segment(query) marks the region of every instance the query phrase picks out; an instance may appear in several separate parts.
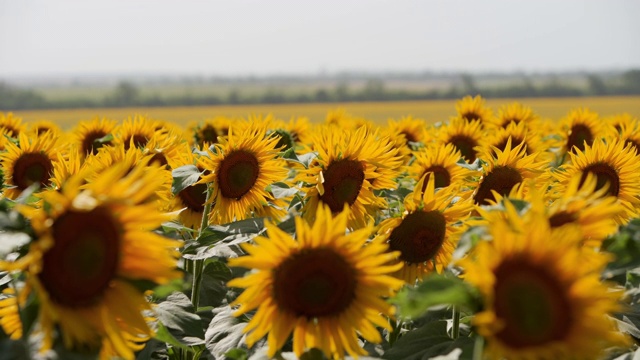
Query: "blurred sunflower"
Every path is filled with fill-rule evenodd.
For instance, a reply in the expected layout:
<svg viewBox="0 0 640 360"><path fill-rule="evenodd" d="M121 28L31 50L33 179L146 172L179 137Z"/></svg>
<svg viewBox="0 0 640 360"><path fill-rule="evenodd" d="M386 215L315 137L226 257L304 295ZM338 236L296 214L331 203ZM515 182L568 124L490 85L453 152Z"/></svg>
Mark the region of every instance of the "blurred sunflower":
<svg viewBox="0 0 640 360"><path fill-rule="evenodd" d="M182 209L179 214L179 219L182 224L193 229L199 228L202 222L202 218L205 206L207 186L205 183L196 183L175 194L172 198L168 208L172 211L177 211ZM175 169L185 165L192 165L197 166L197 156L191 151L183 151L176 157L172 157L168 159L168 163L171 169ZM204 173L204 169L201 165L198 170Z"/></svg>
<svg viewBox="0 0 640 360"><path fill-rule="evenodd" d="M134 117L130 117L114 130L114 146L122 145L126 151L131 147L142 148L157 134L163 133L161 126L159 127L157 122L145 116L135 115Z"/></svg>
<svg viewBox="0 0 640 360"><path fill-rule="evenodd" d="M549 163L553 158L553 154L547 151L549 145L541 140L541 137L532 129L528 128L526 123L522 122L517 124L513 122L504 127L501 127L492 132L489 132L481 141L477 151L480 155L481 159L488 159L497 155L494 149L495 148L503 152L510 137L511 138L512 148L524 143L525 151L527 155L534 154L538 155L537 160Z"/></svg>
<svg viewBox="0 0 640 360"><path fill-rule="evenodd" d="M468 163L474 163L478 156L476 149L480 143L483 136L482 124L478 121L469 121L462 118L452 118L449 123L441 127L438 131L439 135L438 136L437 143L442 144L450 144L454 145Z"/></svg>
<svg viewBox="0 0 640 360"><path fill-rule="evenodd" d="M598 114L587 109L580 108L572 111L561 121L560 125L563 138L563 149L562 153L573 153L577 150L584 151L586 145L591 145L597 137L603 134L604 127L602 122L599 118Z"/></svg>
<svg viewBox="0 0 640 360"><path fill-rule="evenodd" d="M477 120L482 128L493 116L493 112L490 108L485 106L485 100L480 95L474 96L476 97L466 96L456 102L456 110L459 117L470 122Z"/></svg>
<svg viewBox="0 0 640 360"><path fill-rule="evenodd" d="M4 184L6 188L3 191L5 196L11 199L15 199L20 193L33 184L39 184L41 190L50 186L53 173L54 163L62 149L56 145L56 139L53 133L48 132L41 136L29 138L26 132L21 132L19 136L19 143L7 142L5 146L7 151L0 154L0 160L2 164L2 171L4 178Z"/></svg>
<svg viewBox="0 0 640 360"><path fill-rule="evenodd" d="M37 135L41 135L48 131L52 132L57 136L63 135L63 133L59 126L54 122L46 120L40 120L35 122L27 124L27 131L28 131Z"/></svg>
<svg viewBox="0 0 640 360"><path fill-rule="evenodd" d="M347 226L348 210L336 215L326 204L319 206L314 224L310 225L300 218L296 218L296 239L269 222L266 226L268 237L256 237L255 244L242 244L249 255L229 260L229 265L255 269L243 278L232 279L227 285L246 289L231 305L241 305L234 315L239 316L255 309L256 313L245 328L247 345L251 346L266 335L268 343L268 357L272 358L293 332L293 351L299 357L306 349L319 348L328 358L343 358L346 353L353 356L366 355L366 351L359 345L357 333L371 343L380 343L382 339L376 326L391 330L387 317L393 314L394 308L382 298L390 296L404 283L387 275L401 268L402 264L388 265L399 254L387 251L387 244L377 240L367 243L371 227L345 234Z"/></svg>
<svg viewBox="0 0 640 360"><path fill-rule="evenodd" d="M19 137L20 133L26 131L26 127L22 123L22 118L14 116L12 112L6 113L0 112L0 129L4 129L6 134L11 137L15 138Z"/></svg>
<svg viewBox="0 0 640 360"><path fill-rule="evenodd" d="M526 129L530 129L535 126L536 122L538 121L538 117L530 107L522 105L521 103L516 102L511 104L502 106L499 110L497 117L488 119L486 123L498 128L506 128L511 124L518 125L522 123Z"/></svg>
<svg viewBox="0 0 640 360"><path fill-rule="evenodd" d="M618 137L627 145L631 145L636 150L636 154L640 154L640 121L636 118L634 118L627 114L619 115L620 121L617 125L618 125L617 131L611 134L607 139Z"/></svg>
<svg viewBox="0 0 640 360"><path fill-rule="evenodd" d="M155 205L144 201L162 184L160 179L141 165L131 170L121 164L117 164L102 173L96 181L82 186L84 174L73 176L60 191L44 191L40 196L47 205L37 208L23 206L18 209L30 220L36 236L30 245L28 253L14 262L0 262L1 270L25 270L28 290L37 296L39 307L37 320L43 337L42 351L52 347L54 334L59 333L66 348L99 349L104 341L122 358L134 359L134 352L129 343L147 341L153 334L141 312L151 309L144 295L133 283L142 280L161 284L181 275L176 269L179 242L162 237L152 231L174 216L158 212Z"/></svg>
<svg viewBox="0 0 640 360"><path fill-rule="evenodd" d="M496 149L497 157L489 159L487 163L483 163L483 176L479 179L472 182L476 188L473 196L474 200L477 205L488 205L496 201L495 194L503 196L508 195L515 186L527 179L531 179L537 177L546 164L540 162L536 162L537 154L526 155L524 142L512 148L511 143L511 139L508 139L504 152Z"/></svg>
<svg viewBox="0 0 640 360"><path fill-rule="evenodd" d="M473 209L473 204L469 199L452 202L458 191L452 187L442 189L436 192L434 179L423 176L412 193L406 196L404 202L405 212L399 217L388 218L379 225L378 235L389 243L389 251L399 252L399 261L404 262L404 266L393 275L412 285L428 274L434 271L441 273L450 262L459 237L467 227L463 224L470 215Z"/></svg>
<svg viewBox="0 0 640 360"><path fill-rule="evenodd" d="M284 161L278 158L278 149L274 147L278 142L278 137L266 135L266 127L255 124L237 134L233 128L226 139L207 150L208 156L203 156L198 159L199 166L209 172L201 177L199 183L209 183L213 187L212 198L213 205L209 217L212 223L221 224L244 219L251 216L250 211L265 204L270 196L266 189L272 183L286 180L288 170Z"/></svg>
<svg viewBox="0 0 640 360"><path fill-rule="evenodd" d="M74 143L77 144L77 147L80 151L83 158L89 154L96 154L100 148L104 146L113 145L113 139L108 137L108 135L113 135L116 129L117 121L108 119L97 117L90 121L80 121L72 131L72 133L75 139Z"/></svg>
<svg viewBox="0 0 640 360"><path fill-rule="evenodd" d="M219 116L211 119L206 119L203 123L192 126L190 130L193 135L193 144L201 148L206 148L219 142L219 137L223 137L228 135L230 127L233 122L232 120L226 117Z"/></svg>
<svg viewBox="0 0 640 360"><path fill-rule="evenodd" d="M606 315L621 309L617 303L620 293L609 291L607 286L600 282L600 273L610 259L606 255L574 246L582 240L578 231L552 232L546 219L542 216L531 216L517 232L507 221L493 221L488 228L494 240L480 242L469 257L459 263L464 269L465 280L479 289L484 299L484 310L474 316L473 323L477 330L487 341L486 351L491 359L548 359L561 358L592 359L601 357L604 347L625 344L625 337L616 331L614 324Z"/></svg>
<svg viewBox="0 0 640 360"><path fill-rule="evenodd" d="M609 127L612 128L614 133L620 132L621 128L625 127L629 128L630 123L636 122L637 124L637 119L628 113L623 113L604 118L604 120Z"/></svg>
<svg viewBox="0 0 640 360"><path fill-rule="evenodd" d="M462 184L465 180L477 175L477 172L466 167L460 166L458 163L462 156L460 152L452 143L447 144L435 145L423 148L413 153L415 159L408 168L407 172L410 178L414 179L416 182L426 175L428 181L433 175L435 187L438 188L448 187L451 185ZM425 190L427 182L425 180L423 191Z"/></svg>
<svg viewBox="0 0 640 360"><path fill-rule="evenodd" d="M596 190L607 189L603 196L608 195L616 197L625 210L624 214L616 217L616 221L620 224L624 224L629 220L640 215L640 156L636 154L635 148L630 144L626 144L622 141L615 139L608 142L598 139L591 145L586 145L584 150L576 150L575 153L570 153L570 164L565 165L558 171L551 172L551 176L558 180L556 193L564 193L572 178L576 176L580 177L579 187L583 186L588 174L593 174L597 179Z"/></svg>
<svg viewBox="0 0 640 360"><path fill-rule="evenodd" d="M545 196L540 195L534 185L530 185L530 192L536 194L530 197L531 211L542 214L547 218L552 232L570 227L575 228L575 232L581 234L582 240L581 244L590 247L599 248L602 242L606 237L615 233L619 229L615 219L623 215L624 209L615 196L608 196L606 187L597 188L597 177L593 174L588 173L584 181L580 175L574 176L559 194L550 195L556 199L550 204L546 204L544 200ZM552 191L558 190L552 187Z"/></svg>
<svg viewBox="0 0 640 360"><path fill-rule="evenodd" d="M350 209L349 228L361 228L373 220L374 215L387 204L383 197L376 196L374 189L395 188L398 184L393 180L398 176L402 160L388 137L379 137L377 132L363 126L355 131L337 131L333 126L324 126L314 134L312 151L316 151L318 155L311 163L308 169L300 169L296 179L307 186L303 211L306 218L312 220L319 202L326 204L336 214L342 211L346 203Z"/></svg>

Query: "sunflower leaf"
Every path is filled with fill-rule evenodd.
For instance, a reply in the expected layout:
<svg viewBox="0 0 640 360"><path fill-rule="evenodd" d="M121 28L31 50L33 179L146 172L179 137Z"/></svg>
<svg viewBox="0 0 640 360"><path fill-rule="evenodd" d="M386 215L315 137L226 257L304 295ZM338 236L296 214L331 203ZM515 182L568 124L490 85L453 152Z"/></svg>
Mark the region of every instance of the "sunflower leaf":
<svg viewBox="0 0 640 360"><path fill-rule="evenodd" d="M232 309L228 306L223 306L212 310L214 315L205 334L205 346L208 352L216 359L223 358L224 354L235 348L241 348L246 349L245 338L246 334L243 331L247 324L244 316L234 318ZM248 351L248 355L260 347L261 341L254 345L251 351Z"/></svg>
<svg viewBox="0 0 640 360"><path fill-rule="evenodd" d="M285 183L281 182L277 182L269 185L268 189L273 195L277 199L285 198L293 196L298 193L298 189L291 187Z"/></svg>
<svg viewBox="0 0 640 360"><path fill-rule="evenodd" d="M162 327L166 328L168 334L182 344L190 346L200 345L204 344L204 335L201 318L196 314L192 304L188 297L182 293L175 292L167 297L166 301L160 303L155 309L161 326L157 332L158 334L167 335L160 331ZM160 340L170 342L170 338L161 337L155 336Z"/></svg>
<svg viewBox="0 0 640 360"><path fill-rule="evenodd" d="M226 282L230 280L232 276L232 272L231 271L224 262L218 259L212 259L205 267L203 271L202 276L200 295L200 306L211 306L216 307L221 305L225 299L227 291Z"/></svg>
<svg viewBox="0 0 640 360"><path fill-rule="evenodd" d="M469 358L473 351L474 339L467 337L462 337L455 340L450 338L447 333L447 321L435 321L428 323L424 326L409 332L399 338L392 348L386 351L383 356L383 359L392 360L413 360L430 359L438 357L446 359L455 358Z"/></svg>
<svg viewBox="0 0 640 360"><path fill-rule="evenodd" d="M414 288L410 287L403 288L391 301L399 307L399 315L404 318L411 319L417 318L426 312L431 307L442 305L456 305L470 309L479 309L479 296L475 289L455 276L436 275L425 278L423 282Z"/></svg>
<svg viewBox="0 0 640 360"><path fill-rule="evenodd" d="M174 195L179 193L186 188L196 183L199 179L202 173L196 166L192 165L185 165L172 170L173 181L171 190Z"/></svg>

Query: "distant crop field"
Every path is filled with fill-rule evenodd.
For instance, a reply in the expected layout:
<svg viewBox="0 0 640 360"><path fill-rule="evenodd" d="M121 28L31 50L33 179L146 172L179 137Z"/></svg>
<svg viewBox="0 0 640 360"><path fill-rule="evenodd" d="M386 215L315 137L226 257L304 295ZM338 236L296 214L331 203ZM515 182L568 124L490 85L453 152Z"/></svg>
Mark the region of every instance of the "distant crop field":
<svg viewBox="0 0 640 360"><path fill-rule="evenodd" d="M184 125L194 121L200 121L217 116L238 117L245 117L252 114L273 114L276 118L287 119L298 116L306 116L313 122L323 122L329 111L341 109L354 116L368 119L378 124L385 124L389 118L397 119L409 115L431 122L443 121L454 115L456 100L437 101L387 102L348 103L256 105L189 107L76 109L70 110L22 111L15 113L28 122L42 120L49 120L57 123L63 128L73 127L79 120L90 119L98 116L119 120L135 114L140 114ZM640 118L640 97L635 97L602 97L511 99L499 99L487 100L487 105L497 111L500 106L516 101L533 108L541 117L556 120L562 118L572 109L585 106L605 117L625 112Z"/></svg>

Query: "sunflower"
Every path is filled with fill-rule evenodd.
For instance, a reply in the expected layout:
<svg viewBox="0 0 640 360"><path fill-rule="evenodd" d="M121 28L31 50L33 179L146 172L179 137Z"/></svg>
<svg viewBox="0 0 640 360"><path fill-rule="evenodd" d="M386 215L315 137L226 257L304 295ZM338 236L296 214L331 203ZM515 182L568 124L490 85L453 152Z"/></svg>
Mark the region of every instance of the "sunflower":
<svg viewBox="0 0 640 360"><path fill-rule="evenodd" d="M580 108L572 111L560 123L563 140L563 149L562 153L572 153L576 150L584 151L586 145L590 146L599 135L603 133L604 128L603 123L599 118L598 114L587 109Z"/></svg>
<svg viewBox="0 0 640 360"><path fill-rule="evenodd" d="M478 121L469 121L462 118L452 118L449 122L438 130L439 136L438 134L437 144L453 144L460 152L464 158L468 163L472 163L477 159L478 155L476 148L480 143L483 135L482 124Z"/></svg>
<svg viewBox="0 0 640 360"><path fill-rule="evenodd" d="M336 214L342 211L346 203L350 209L349 228L359 228L372 221L376 213L386 205L384 198L376 195L373 190L396 188L398 184L393 180L398 176L402 160L388 137L380 137L378 131L374 131L364 126L355 131L337 131L333 126L325 126L315 133L312 150L317 152L318 156L311 162L308 169L300 169L296 180L302 182L306 187L305 203L303 211L307 219L312 220L319 202L326 204Z"/></svg>
<svg viewBox="0 0 640 360"><path fill-rule="evenodd" d="M604 348L611 345L621 345L625 343L625 337L616 331L607 314L620 310L617 301L620 294L609 290L607 286L600 282L600 273L610 259L606 255L575 246L582 239L577 231L552 232L546 219L542 216L531 216L518 230L506 221L495 221L488 227L493 240L480 242L469 257L461 261L465 280L479 289L484 299L484 310L474 316L473 323L477 330L487 341L486 351L491 359L542 359L565 358L588 359L600 357Z"/></svg>
<svg viewBox="0 0 640 360"><path fill-rule="evenodd" d="M25 132L21 132L19 136L19 144L15 144L11 142L6 143L7 152L0 154L5 187L4 195L10 199L14 199L23 191L33 184L39 184L41 189L51 186L51 177L53 173L54 163L62 149L58 148L53 133L48 132L41 136L29 138Z"/></svg>
<svg viewBox="0 0 640 360"><path fill-rule="evenodd" d="M629 127L630 123L637 122L637 118L634 117L628 113L622 113L605 118L604 120L608 126L612 129L614 133L619 133L622 127Z"/></svg>
<svg viewBox="0 0 640 360"><path fill-rule="evenodd" d="M193 144L199 147L204 148L208 147L219 142L219 137L223 137L228 135L230 127L233 122L232 120L226 117L219 116L214 118L205 120L204 123L192 126L190 130L193 135Z"/></svg>
<svg viewBox="0 0 640 360"><path fill-rule="evenodd" d="M108 137L109 135L113 135L116 129L117 121L104 118L101 119L97 117L90 121L80 121L76 127L71 131L75 139L74 142L81 153L82 157L83 157L89 154L96 154L100 148L104 146L113 145L113 140Z"/></svg>
<svg viewBox="0 0 640 360"><path fill-rule="evenodd" d="M413 153L415 159L409 167L407 171L409 176L417 182L426 174L428 179L433 175L435 187L438 188L448 187L452 185L461 184L467 179L477 175L477 172L466 167L460 166L458 163L462 156L460 152L453 144L449 143L422 148ZM426 180L423 185L426 187Z"/></svg>
<svg viewBox="0 0 640 360"><path fill-rule="evenodd" d="M466 228L464 222L470 215L473 209L473 204L469 199L452 202L458 190L450 187L435 192L435 181L429 177L423 176L412 193L406 196L404 203L405 210L401 217L394 217L384 220L379 226L378 235L389 243L389 251L399 251L399 261L404 262L404 266L394 275L410 284L414 283L435 270L439 273L450 263L457 241Z"/></svg>
<svg viewBox="0 0 640 360"><path fill-rule="evenodd" d="M539 193L533 184L530 184L530 193L531 211L543 214L548 220L551 231L553 232L570 227L574 228L576 232L580 234L584 245L598 248L606 237L615 233L618 229L618 225L614 219L623 215L624 209L614 196L607 196L605 187L597 189L597 176L588 173L584 181L580 175L573 176L561 193L551 195L555 200L547 205L544 200L546 197Z"/></svg>
<svg viewBox="0 0 640 360"><path fill-rule="evenodd" d="M296 218L296 239L269 222L266 226L268 237L256 237L256 245L244 244L243 248L249 255L229 260L229 265L256 269L248 275L231 281L227 285L246 289L231 305L241 305L234 315L239 316L255 309L256 313L245 328L247 345L251 346L268 333L268 357L272 358L293 332L293 351L299 357L306 349L319 348L328 358L343 358L345 352L353 356L366 355L366 351L359 346L357 333L371 343L379 343L382 339L376 326L391 330L386 316L393 315L394 308L382 298L390 296L404 283L387 275L399 269L401 264L390 265L386 264L399 255L395 252L386 252L387 244L379 240L366 243L372 228L366 228L345 234L348 220L348 211L335 215L327 205L319 206L314 224L310 225L300 218Z"/></svg>
<svg viewBox="0 0 640 360"><path fill-rule="evenodd" d="M54 122L46 120L40 120L35 122L27 124L27 130L32 133L39 135L41 135L48 131L52 131L55 135L59 135L63 132L58 125Z"/></svg>
<svg viewBox="0 0 640 360"><path fill-rule="evenodd" d="M205 183L196 183L175 194L172 198L168 208L172 211L176 211L180 210L179 217L180 222L185 226L195 229L199 228L202 222L202 218L205 206L207 186ZM172 170L185 165L192 165L196 166L198 162L196 154L191 151L181 151L177 157L172 157L168 159L168 164ZM199 168L200 172L205 172L201 165Z"/></svg>
<svg viewBox="0 0 640 360"><path fill-rule="evenodd" d="M135 286L140 281L149 281L161 284L181 275L176 269L179 243L152 232L174 215L157 212L155 204L144 202L162 184L160 179L141 165L131 170L120 163L101 173L99 180L80 187L85 174L79 174L69 179L62 191L45 191L40 196L47 205L37 208L22 206L19 210L30 220L36 236L30 245L28 253L14 262L1 262L0 269L25 271L27 287L37 296L39 307L37 320L43 337L42 350L50 348L57 328L66 348L99 348L105 341L121 358L134 359L133 349L127 344L149 340L153 333L141 313L150 309L145 297Z"/></svg>
<svg viewBox="0 0 640 360"><path fill-rule="evenodd" d="M0 111L0 129L4 129L7 135L14 138L18 138L20 134L26 130L25 125L22 124L22 118L17 117L12 113L10 112L6 114Z"/></svg>
<svg viewBox="0 0 640 360"><path fill-rule="evenodd" d="M16 340L21 339L23 334L22 329L22 324L20 319L19 306L27 301L26 295L28 292L21 289L18 295L13 288L5 288L0 296L0 325L5 334L7 334L11 339Z"/></svg>
<svg viewBox="0 0 640 360"><path fill-rule="evenodd" d="M540 136L536 133L534 129L528 128L525 122L516 123L510 122L507 126L498 128L494 131L487 134L481 141L479 146L476 150L480 155L481 159L488 159L496 156L495 148L503 152L510 137L511 138L512 148L524 142L526 155L535 154L539 155L537 160L542 161L551 162L554 156L551 152L547 151L549 144L543 141Z"/></svg>
<svg viewBox="0 0 640 360"><path fill-rule="evenodd" d="M517 125L523 123L526 129L530 129L534 127L538 120L538 116L533 111L530 107L522 105L521 103L515 102L511 104L503 106L499 109L498 116L494 118L491 118L486 122L497 128L505 128L511 124Z"/></svg>
<svg viewBox="0 0 640 360"><path fill-rule="evenodd" d="M516 185L522 182L526 179L532 179L537 177L544 167L546 163L536 162L537 154L526 155L526 151L523 143L512 148L511 143L511 139L509 139L503 152L494 147L497 157L489 159L488 163L482 163L483 171L484 175L479 179L472 182L477 186L473 195L474 200L477 205L488 205L496 201L496 194L503 196L509 194Z"/></svg>
<svg viewBox="0 0 640 360"><path fill-rule="evenodd" d="M169 168L169 159L179 157L181 153L190 152L191 150L186 140L182 136L182 132L176 132L172 130L165 133L159 132L153 137L149 139L149 140L142 149L142 153L152 155L152 157L149 163L157 163L168 168Z"/></svg>
<svg viewBox="0 0 640 360"><path fill-rule="evenodd" d="M114 145L118 146L119 145L123 146L126 151L131 147L143 148L148 143L150 139L159 134L163 133L162 127L155 121L145 116L137 115L133 117L130 117L114 130Z"/></svg>
<svg viewBox="0 0 640 360"><path fill-rule="evenodd" d="M632 218L640 215L640 157L632 145L616 139L608 142L598 139L591 145L586 145L584 150L576 150L575 153L570 153L570 164L565 165L557 171L551 172L551 176L558 180L557 187L557 193L564 193L572 178L576 176L580 177L580 186L581 188L589 173L595 175L597 179L596 191L606 187L607 191L603 195L615 196L625 209L625 213L615 218L618 223L623 224Z"/></svg>
<svg viewBox="0 0 640 360"><path fill-rule="evenodd" d="M468 121L472 121L476 120L480 122L481 126L483 126L492 118L493 114L492 109L485 106L485 101L480 95L474 96L476 97L467 96L456 102L456 110L459 117Z"/></svg>
<svg viewBox="0 0 640 360"><path fill-rule="evenodd" d="M616 124L617 127L610 137L618 137L627 145L631 145L635 150L637 154L640 154L640 121L636 118L631 117L629 114L624 114L616 117L620 121Z"/></svg>
<svg viewBox="0 0 640 360"><path fill-rule="evenodd" d="M251 217L251 210L265 204L270 196L266 189L272 183L286 180L288 170L285 161L277 158L279 150L275 147L279 139L274 136L266 137L266 127L255 124L237 134L232 128L227 138L222 142L207 150L208 156L203 156L198 159L198 164L209 173L202 176L199 183L210 183L213 188L211 200L213 204L209 217L212 223L219 224L226 223Z"/></svg>

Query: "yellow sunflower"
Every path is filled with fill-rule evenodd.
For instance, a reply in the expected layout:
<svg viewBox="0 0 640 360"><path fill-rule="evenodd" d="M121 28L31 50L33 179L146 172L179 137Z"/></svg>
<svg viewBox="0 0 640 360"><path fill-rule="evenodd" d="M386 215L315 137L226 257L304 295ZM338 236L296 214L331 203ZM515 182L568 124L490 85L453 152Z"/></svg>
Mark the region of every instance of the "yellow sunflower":
<svg viewBox="0 0 640 360"><path fill-rule="evenodd" d="M618 133L622 127L629 127L630 123L634 122L637 124L638 119L627 113L623 113L615 115L605 118L604 120L609 127L612 128L614 133Z"/></svg>
<svg viewBox="0 0 640 360"><path fill-rule="evenodd" d="M537 160L542 161L551 162L554 157L552 153L548 151L549 144L543 141L535 130L527 127L527 124L523 122L517 123L510 122L507 126L498 128L493 131L488 133L481 141L479 146L476 150L480 155L480 159L488 159L497 155L493 148L504 151L509 138L511 138L512 148L524 142L525 151L527 155L534 154L538 155Z"/></svg>
<svg viewBox="0 0 640 360"><path fill-rule="evenodd" d="M324 126L314 133L313 148L319 155L311 162L308 169L300 169L296 179L304 184L306 193L303 211L307 219L312 220L319 202L326 203L335 214L341 212L346 203L350 209L349 228L361 228L373 220L374 215L385 206L386 202L384 198L376 195L373 191L398 187L394 179L398 176L402 160L388 137L380 137L378 131L373 131L364 126L355 131L337 131L333 126Z"/></svg>
<svg viewBox="0 0 640 360"><path fill-rule="evenodd" d="M546 164L536 161L537 154L526 155L524 142L512 148L510 139L508 139L504 152L494 148L497 154L497 157L489 159L487 163L483 163L483 176L472 183L476 187L473 196L474 201L478 205L488 205L497 200L495 197L500 195L504 196L509 194L515 186L527 179L532 179L537 177L542 171Z"/></svg>
<svg viewBox="0 0 640 360"><path fill-rule="evenodd" d="M563 137L563 146L562 153L573 153L576 149L584 151L586 145L591 145L599 136L603 134L604 126L597 113L591 111L587 109L580 108L572 111L560 123L560 130Z"/></svg>
<svg viewBox="0 0 640 360"><path fill-rule="evenodd" d="M136 356L128 343L147 341L153 334L141 312L151 310L143 293L136 289L133 282L143 280L161 284L180 276L177 266L179 242L162 237L152 231L174 216L158 212L155 205L144 201L162 184L154 174L141 165L130 171L125 165L118 164L103 172L99 180L81 187L84 175L80 174L71 178L62 190L42 192L41 197L48 206L37 208L23 206L19 209L31 222L37 238L30 244L28 253L14 262L0 262L0 269L10 271L25 270L27 285L39 300L38 327L43 336L42 351L51 348L55 334L61 335L65 348L98 348L105 342L122 358L132 359Z"/></svg>
<svg viewBox="0 0 640 360"><path fill-rule="evenodd" d="M479 121L471 121L461 118L452 118L448 124L442 126L438 131L438 135L437 144L450 144L454 145L468 163L473 163L479 155L476 150L482 139L483 134L482 125Z"/></svg>
<svg viewBox="0 0 640 360"><path fill-rule="evenodd" d="M629 220L640 215L640 156L636 154L635 148L631 144L626 145L623 141L615 139L606 143L598 138L592 145L586 145L583 151L579 150L569 154L571 159L570 164L566 164L558 171L551 172L551 176L558 180L557 193L564 193L572 178L576 176L580 177L580 188L590 172L597 177L596 191L606 187L607 191L603 195L608 195L616 197L625 210L624 214L616 217L616 221L620 224L624 224Z"/></svg>
<svg viewBox="0 0 640 360"><path fill-rule="evenodd" d="M366 355L366 351L359 345L357 333L371 343L379 343L382 339L376 326L391 330L386 316L393 315L394 308L382 298L392 295L404 282L387 275L399 269L402 264L388 265L399 254L387 251L387 244L378 240L366 243L372 228L367 228L345 234L348 218L347 211L334 215L329 207L322 205L316 211L316 219L312 226L300 218L296 218L296 240L273 224L267 223L267 237L255 238L256 245L246 244L242 246L249 255L229 260L230 265L254 269L249 275L229 281L228 286L246 289L231 305L241 305L234 315L239 316L255 309L256 313L245 328L247 345L251 346L266 335L268 343L268 357L272 358L293 332L293 351L300 357L306 349L319 348L328 358L343 358L346 353L353 356Z"/></svg>
<svg viewBox="0 0 640 360"><path fill-rule="evenodd" d="M60 127L54 122L46 120L40 120L35 122L27 124L27 130L32 133L39 135L41 135L48 131L52 132L57 136L61 135L62 131Z"/></svg>
<svg viewBox="0 0 640 360"><path fill-rule="evenodd" d="M51 184L51 177L53 174L54 163L62 149L57 147L55 138L53 133L48 132L41 136L29 138L24 130L19 136L19 144L15 144L11 142L6 143L6 152L0 154L0 160L2 164L2 170L4 178L4 195L11 199L15 199L20 193L33 184L39 184L41 189L48 188Z"/></svg>
<svg viewBox="0 0 640 360"><path fill-rule="evenodd" d="M169 210L176 211L182 210L179 214L179 219L182 224L193 229L199 228L202 222L202 218L205 206L207 186L205 183L196 183L179 192L173 196L169 205ZM177 157L170 157L167 162L171 169L175 169L185 165L192 165L197 166L197 156L191 151L181 151ZM204 169L200 165L199 170L204 173Z"/></svg>
<svg viewBox="0 0 640 360"><path fill-rule="evenodd" d="M80 121L72 131L74 138L74 142L81 153L82 157L83 157L89 154L96 154L100 148L104 146L113 145L113 140L107 140L107 135L113 135L116 129L117 121L104 118L101 119L97 117L90 121Z"/></svg>
<svg viewBox="0 0 640 360"><path fill-rule="evenodd" d="M284 160L278 158L279 151L275 147L279 139L274 136L266 137L266 127L255 124L239 134L232 128L227 138L222 142L207 150L209 156L203 156L198 159L198 163L201 167L209 172L202 177L199 183L209 183L213 187L211 200L213 204L209 217L210 221L215 224L227 223L251 217L251 210L267 203L270 196L267 192L266 187L275 182L285 181L288 173Z"/></svg>
<svg viewBox="0 0 640 360"><path fill-rule="evenodd" d="M616 131L611 134L608 138L613 138L618 137L627 145L632 145L635 150L637 154L640 154L640 121L636 118L634 118L627 114L616 117L620 119L619 123L617 123L617 127Z"/></svg>
<svg viewBox="0 0 640 360"><path fill-rule="evenodd" d="M549 195L556 199L548 205L545 201L546 196L542 196L533 184L530 185L532 196L530 195L531 211L543 214L548 220L551 231L554 232L568 227L575 228L575 232L580 233L584 245L591 247L598 248L606 237L615 233L619 229L615 219L623 215L624 209L615 196L608 196L606 187L597 188L597 177L590 173L583 179L580 174L573 177L561 193ZM552 188L552 192L558 189Z"/></svg>
<svg viewBox="0 0 640 360"><path fill-rule="evenodd" d="M12 112L6 113L0 112L0 129L4 129L6 134L14 138L18 138L20 134L26 130L26 126L22 124L22 118L15 116Z"/></svg>
<svg viewBox="0 0 640 360"><path fill-rule="evenodd" d="M474 316L473 323L477 330L487 341L486 353L493 359L593 359L602 357L604 348L611 345L621 345L625 343L625 337L617 332L614 325L607 315L620 309L617 301L621 293L609 291L608 287L600 282L600 273L610 259L606 255L575 246L582 240L578 231L552 232L546 219L542 216L533 216L524 222L522 228L516 229L506 221L495 221L488 226L493 241L483 241L478 244L469 258L463 259L460 263L464 269L464 279L479 289L484 299L484 310Z"/></svg>
<svg viewBox="0 0 640 360"><path fill-rule="evenodd" d="M456 102L456 110L459 117L468 121L472 121L476 120L480 122L480 126L484 126L493 116L493 112L490 108L485 106L485 101L480 95L474 96L476 97L467 96Z"/></svg>
<svg viewBox="0 0 640 360"><path fill-rule="evenodd" d="M538 117L531 108L520 103L515 102L511 104L502 106L499 110L497 117L488 119L487 123L498 128L505 128L511 124L519 125L519 124L523 123L525 128L530 129L535 126L538 120Z"/></svg>
<svg viewBox="0 0 640 360"><path fill-rule="evenodd" d="M448 187L453 184L462 184L465 180L477 175L477 172L466 167L460 166L458 163L462 156L459 150L453 144L449 143L422 148L413 153L415 159L408 168L407 172L409 176L417 182L426 174L428 180L432 174L434 178L434 183L436 188ZM427 186L425 181L424 186Z"/></svg>
<svg viewBox="0 0 640 360"><path fill-rule="evenodd" d="M207 119L201 124L197 124L188 130L193 134L193 144L202 148L206 148L219 142L219 137L227 136L233 120L226 117L219 116L211 119Z"/></svg>
<svg viewBox="0 0 640 360"><path fill-rule="evenodd" d="M118 146L119 145L123 146L126 151L131 147L143 148L149 141L153 137L164 132L162 127L155 121L145 116L135 115L134 118L130 117L114 130L114 145Z"/></svg>
<svg viewBox="0 0 640 360"><path fill-rule="evenodd" d="M418 183L414 191L405 198L404 203L405 210L401 217L394 217L384 220L379 226L378 235L389 243L389 251L396 251L400 254L398 260L404 262L404 266L394 275L410 284L414 284L416 280L420 280L426 275L434 271L441 273L450 262L460 236L466 228L465 221L470 215L473 209L473 204L470 199L451 202L457 195L457 189L450 187L435 192L435 180L423 177Z"/></svg>

